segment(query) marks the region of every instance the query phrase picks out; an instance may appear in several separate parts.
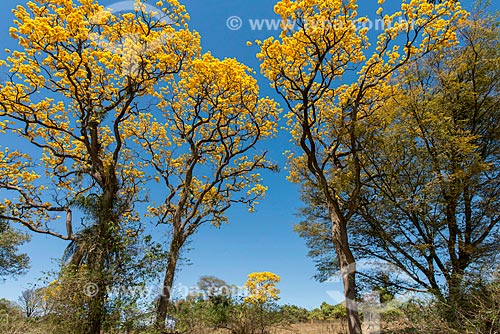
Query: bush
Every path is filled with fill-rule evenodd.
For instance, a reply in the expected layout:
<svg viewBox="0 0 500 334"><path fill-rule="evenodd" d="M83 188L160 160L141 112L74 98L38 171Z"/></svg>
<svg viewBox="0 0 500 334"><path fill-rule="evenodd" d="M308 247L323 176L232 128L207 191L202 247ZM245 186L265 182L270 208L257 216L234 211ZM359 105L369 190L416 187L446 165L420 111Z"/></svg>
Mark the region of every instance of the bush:
<svg viewBox="0 0 500 334"><path fill-rule="evenodd" d="M473 283L469 283L468 287L464 290L460 304L452 307L442 301L432 300L414 300L401 304L396 310L392 310L390 315L384 315L384 320L388 326L387 333L414 333L429 334L433 333L446 334L477 334L490 333L495 334L500 333L500 280L496 280L485 284L476 279Z"/></svg>
<svg viewBox="0 0 500 334"><path fill-rule="evenodd" d="M288 324L295 323L307 322L310 318L310 313L307 309L293 305L285 305L280 308L280 316L283 321L284 322Z"/></svg>
<svg viewBox="0 0 500 334"><path fill-rule="evenodd" d="M311 311L309 317L310 319L315 320L325 321L332 320L344 319L347 317L347 313L345 305L343 303L335 305L331 305L325 302L320 305L320 308L317 308Z"/></svg>

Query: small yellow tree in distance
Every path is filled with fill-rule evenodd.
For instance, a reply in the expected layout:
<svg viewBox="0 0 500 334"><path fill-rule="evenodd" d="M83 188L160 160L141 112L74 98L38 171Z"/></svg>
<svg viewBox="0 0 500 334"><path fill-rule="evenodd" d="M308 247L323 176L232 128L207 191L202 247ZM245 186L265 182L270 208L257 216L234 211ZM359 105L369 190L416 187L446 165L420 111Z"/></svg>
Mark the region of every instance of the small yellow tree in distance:
<svg viewBox="0 0 500 334"><path fill-rule="evenodd" d="M280 277L272 272L255 272L248 275L248 279L244 286L244 287L249 293L247 297L245 297L244 301L251 304L262 305L269 301L275 301L279 299L280 290L276 288L276 284L280 282Z"/></svg>
<svg viewBox="0 0 500 334"><path fill-rule="evenodd" d="M248 304L259 307L259 313L261 334L265 333L264 309L264 305L269 302L278 300L279 296L280 290L276 288L276 284L281 280L279 276L271 272L255 272L248 275L248 279L244 286L244 287L248 292L248 296L243 299Z"/></svg>

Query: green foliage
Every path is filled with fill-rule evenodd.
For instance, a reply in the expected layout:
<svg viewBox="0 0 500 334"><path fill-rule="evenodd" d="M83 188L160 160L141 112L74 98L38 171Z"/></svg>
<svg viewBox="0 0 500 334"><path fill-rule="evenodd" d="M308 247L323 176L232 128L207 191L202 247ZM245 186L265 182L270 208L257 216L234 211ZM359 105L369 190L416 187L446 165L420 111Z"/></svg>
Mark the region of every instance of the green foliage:
<svg viewBox="0 0 500 334"><path fill-rule="evenodd" d="M326 203L323 197L316 187L304 185L301 191L301 197L306 206L300 209L299 216L305 218L294 227L294 231L298 233L301 238L305 239L307 247L309 248L308 256L313 259L316 265L317 271L314 277L321 282L325 281L337 272L339 268L332 236L331 225L331 221L328 215L328 211Z"/></svg>
<svg viewBox="0 0 500 334"><path fill-rule="evenodd" d="M465 289L465 297L463 302L458 309L455 310L456 327L464 329L470 334L489 333L496 333L500 332L500 272L496 271L496 276L493 281L486 282L481 278L475 277L469 285Z"/></svg>
<svg viewBox="0 0 500 334"><path fill-rule="evenodd" d="M182 300L175 304L174 311L174 318L177 319L176 330L181 332L194 333L202 332L207 329L225 328L229 326L230 318L237 308L236 304L231 299L223 303L217 303L212 300L206 300L199 298L194 299Z"/></svg>
<svg viewBox="0 0 500 334"><path fill-rule="evenodd" d="M310 312L310 319L323 321L341 319L347 317L346 308L344 304L331 305L325 302L323 302L320 307L315 309Z"/></svg>
<svg viewBox="0 0 500 334"><path fill-rule="evenodd" d="M28 234L18 231L11 227L8 222L0 219L0 281L3 277L10 276L16 276L24 273L29 266L29 257L24 253L19 253L19 247L30 239Z"/></svg>
<svg viewBox="0 0 500 334"><path fill-rule="evenodd" d="M280 307L280 316L285 323L296 323L307 322L310 318L310 312L306 309L295 305L291 305L287 304Z"/></svg>
<svg viewBox="0 0 500 334"><path fill-rule="evenodd" d="M220 302L224 301L224 297L230 297L232 293L232 287L230 286L223 280L213 276L201 276L197 284L198 287L201 291L204 297L211 299L216 299Z"/></svg>
<svg viewBox="0 0 500 334"><path fill-rule="evenodd" d="M229 332L233 334L246 334L267 333L271 326L282 324L298 322L307 319L307 310L294 306L289 306L281 308L273 303L262 304L258 305L244 302L242 298L228 296L219 294L205 299L203 295L196 296L179 301L169 307L172 311L171 315L176 321L175 330L182 333L199 334L221 330ZM206 281L203 277L202 282Z"/></svg>
<svg viewBox="0 0 500 334"><path fill-rule="evenodd" d="M432 334L436 333L457 334L472 334L497 333L500 329L500 277L497 270L495 275L487 280L483 277L470 277L470 281L464 289L462 303L452 308L446 303L435 298L415 299L403 302L391 302L392 307L386 308L382 314L382 318L385 325L384 333L398 334L407 333Z"/></svg>
<svg viewBox="0 0 500 334"><path fill-rule="evenodd" d="M402 89L401 93L387 109L389 115L393 109L392 121L380 130L379 135L366 150L367 162L365 166L370 186L365 190L356 228L360 230L353 238L360 256L384 259L401 268L420 288L431 292L453 309L461 304L461 290L464 277L492 260L499 251L499 234L500 177L498 166L500 159L500 130L498 126L500 119L500 34L496 18L486 16L480 11L459 31L459 44L439 52L432 53L402 71L399 81ZM438 283L444 278L445 284Z"/></svg>
<svg viewBox="0 0 500 334"><path fill-rule="evenodd" d="M488 15L484 9L479 8L466 24L459 27L458 44L431 53L403 67L395 80L400 90L383 107L385 118L372 133L372 138L363 145L361 162L364 168L361 176L364 185L358 209L349 226L350 243L357 259L365 258L386 261L405 272L404 283L388 276L383 284L377 284L377 271L362 274L370 277L366 287L383 292L388 299L401 288L416 288L430 292L453 311L466 301L461 298L465 277L480 272L496 261L500 248L500 197L498 191L500 184L499 164L500 154L500 53L498 17ZM301 193L306 206L302 211L303 221L295 229L306 241L318 270L317 279L326 280L337 270L335 250L333 246L326 200L312 184Z"/></svg>
<svg viewBox="0 0 500 334"><path fill-rule="evenodd" d="M165 259L162 247L154 242L151 236L146 236L141 229L133 231L124 230L113 233L116 237L112 251L107 253L106 266L98 271L91 264L92 254L99 245L96 241L98 229L94 224L76 233L75 239L66 250L64 260L59 273L54 274L56 279L44 289L44 296L46 311L45 317L53 326L53 333L75 334L86 333L91 317L89 305L96 301L96 297L101 293L105 301L103 311L104 319L103 328L108 331L127 331L144 327L146 313L151 306L151 300L147 299L146 286L155 278L159 268L163 266Z"/></svg>
<svg viewBox="0 0 500 334"><path fill-rule="evenodd" d="M43 291L43 299L46 305L47 312L45 316L46 320L54 325L53 334L77 334L84 333L89 324L88 319L88 311L92 298L93 291L86 286L98 278L84 265L78 267L70 267L62 268L57 278L45 287Z"/></svg>
<svg viewBox="0 0 500 334"><path fill-rule="evenodd" d="M16 317L17 318L22 316L22 311L19 307L19 306L6 299L2 298L1 300L0 298L0 314L2 315L2 319L6 320L6 316Z"/></svg>

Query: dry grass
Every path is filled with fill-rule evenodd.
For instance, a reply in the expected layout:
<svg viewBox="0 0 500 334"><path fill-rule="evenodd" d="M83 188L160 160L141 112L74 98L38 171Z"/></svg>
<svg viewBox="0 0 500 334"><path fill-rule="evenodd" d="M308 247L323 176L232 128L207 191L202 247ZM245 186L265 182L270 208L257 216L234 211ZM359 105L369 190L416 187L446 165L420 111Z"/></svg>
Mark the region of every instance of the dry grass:
<svg viewBox="0 0 500 334"><path fill-rule="evenodd" d="M279 325L272 328L267 328L266 332L270 334L347 334L347 327L343 321L332 321L318 322L320 321L311 323L310 322L304 323L299 323L287 325ZM230 334L230 332L226 330L208 330L206 329L195 333L224 334Z"/></svg>
<svg viewBox="0 0 500 334"><path fill-rule="evenodd" d="M343 334L347 333L347 327L343 321L331 321L329 322L324 322L302 323L293 324L285 326L281 326L274 328L270 330L271 334Z"/></svg>

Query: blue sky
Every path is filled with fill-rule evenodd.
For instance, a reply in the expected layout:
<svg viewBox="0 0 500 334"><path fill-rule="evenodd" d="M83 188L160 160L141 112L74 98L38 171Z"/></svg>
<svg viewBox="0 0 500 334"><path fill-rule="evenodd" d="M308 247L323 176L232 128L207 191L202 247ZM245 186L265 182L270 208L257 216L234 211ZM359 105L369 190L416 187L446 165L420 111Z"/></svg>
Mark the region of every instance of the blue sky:
<svg viewBox="0 0 500 334"><path fill-rule="evenodd" d="M176 285L193 286L201 275L213 275L221 278L232 284L243 285L247 274L256 271L272 271L281 276L281 302L295 304L309 308L317 307L322 302L336 303L341 301L331 298L327 291L342 291L342 287L337 283L317 283L312 278L315 272L314 263L306 256L307 250L304 242L293 231L293 225L299 221L295 214L301 205L297 186L287 182L284 167L283 152L290 147L286 133L281 132L279 138L265 144L270 153L271 158L280 164L281 172L265 174L265 183L270 187L266 197L258 206L255 213L248 213L245 208L239 207L230 210L229 217L230 224L217 229L210 226L203 227L194 237L189 246L190 250L184 254L189 260L189 265L182 265L176 279ZM260 19L277 19L273 11L274 1L266 0L240 1L228 0L187 0L182 1L191 17L190 27L197 30L201 34L203 48L219 58L234 57L258 71L258 63L255 57L258 48L246 46L246 41L265 38L278 33L273 29L267 29L265 23L262 30L252 29L252 25ZM20 292L41 276L44 271L56 268L55 262L61 255L66 243L51 237L34 235L31 242L23 248L31 258L32 267L28 274L17 279L9 279L4 283L0 283L0 298L16 299ZM10 10L18 4L24 4L28 1L12 0L3 0L0 16L0 40L3 47L13 49L17 48L7 33L13 18ZM359 1L359 13L373 17L376 9L376 0ZM258 74L262 94L273 96L273 92L268 87L268 83ZM110 5L117 1L101 0L101 4ZM0 49L0 59L5 59L5 53ZM470 9L472 2L468 1L463 4ZM492 7L498 10L500 6L495 3ZM387 3L396 3L396 1L388 0ZM1 141L0 146L6 146Z"/></svg>

